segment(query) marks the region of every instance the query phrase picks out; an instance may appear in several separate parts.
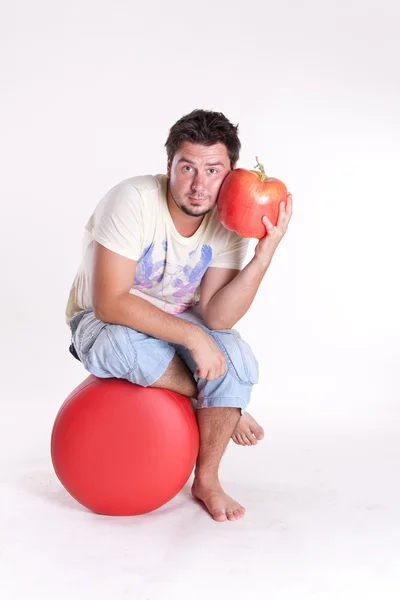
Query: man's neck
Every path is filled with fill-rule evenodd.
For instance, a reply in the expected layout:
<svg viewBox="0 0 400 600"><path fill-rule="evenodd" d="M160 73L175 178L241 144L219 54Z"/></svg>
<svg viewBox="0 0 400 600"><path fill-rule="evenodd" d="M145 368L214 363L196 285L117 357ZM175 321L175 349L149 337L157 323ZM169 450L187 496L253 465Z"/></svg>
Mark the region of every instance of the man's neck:
<svg viewBox="0 0 400 600"><path fill-rule="evenodd" d="M185 214L175 203L173 199L168 186L167 197L167 204L170 214L178 233L184 237L191 237L197 231L201 224L203 220L205 215L199 217L195 217Z"/></svg>

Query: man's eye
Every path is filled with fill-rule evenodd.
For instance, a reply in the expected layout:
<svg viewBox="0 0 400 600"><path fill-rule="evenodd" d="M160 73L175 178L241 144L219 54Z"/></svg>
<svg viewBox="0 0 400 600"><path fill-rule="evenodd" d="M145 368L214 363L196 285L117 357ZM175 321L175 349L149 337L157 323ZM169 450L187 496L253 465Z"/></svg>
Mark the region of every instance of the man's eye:
<svg viewBox="0 0 400 600"><path fill-rule="evenodd" d="M190 170L192 167L187 165L188 166L185 166L183 170L186 171Z"/></svg>
<svg viewBox="0 0 400 600"><path fill-rule="evenodd" d="M213 172L213 174L217 174L215 173L219 172L215 169L210 169L210 172Z"/></svg>

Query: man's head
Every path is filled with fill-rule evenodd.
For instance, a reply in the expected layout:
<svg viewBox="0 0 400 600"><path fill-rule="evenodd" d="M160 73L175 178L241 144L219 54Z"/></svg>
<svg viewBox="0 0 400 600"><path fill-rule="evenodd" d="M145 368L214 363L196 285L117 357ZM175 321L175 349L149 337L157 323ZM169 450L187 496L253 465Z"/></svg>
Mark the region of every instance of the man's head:
<svg viewBox="0 0 400 600"><path fill-rule="evenodd" d="M241 145L237 133L238 127L230 123L222 113L202 110L196 110L177 121L170 130L166 145L168 160L168 167L169 189L175 203L185 214L196 217L204 215L214 208L222 182L231 169L235 168L238 159Z"/></svg>

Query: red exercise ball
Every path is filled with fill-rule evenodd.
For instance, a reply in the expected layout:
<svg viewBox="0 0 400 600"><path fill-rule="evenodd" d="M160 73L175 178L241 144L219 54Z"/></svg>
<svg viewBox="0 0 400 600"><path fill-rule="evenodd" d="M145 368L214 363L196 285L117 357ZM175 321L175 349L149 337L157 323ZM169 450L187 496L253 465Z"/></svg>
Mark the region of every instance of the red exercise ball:
<svg viewBox="0 0 400 600"><path fill-rule="evenodd" d="M51 457L56 474L65 488L79 503L98 514L123 516L143 514L158 508L173 498L183 487L191 475L199 450L199 432L195 415L188 397L164 389L140 387L120 378L100 379L91 375L70 394L61 407L56 417L51 436Z"/></svg>

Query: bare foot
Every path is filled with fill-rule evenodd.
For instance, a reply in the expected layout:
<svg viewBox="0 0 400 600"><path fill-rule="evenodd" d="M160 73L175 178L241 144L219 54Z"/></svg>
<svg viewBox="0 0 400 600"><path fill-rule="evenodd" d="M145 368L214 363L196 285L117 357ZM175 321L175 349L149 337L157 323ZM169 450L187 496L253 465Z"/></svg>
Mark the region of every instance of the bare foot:
<svg viewBox="0 0 400 600"><path fill-rule="evenodd" d="M231 437L234 442L239 445L245 445L249 446L252 445L256 445L258 441L263 439L264 435L264 430L249 413L245 412L245 414L241 417L237 426L234 432Z"/></svg>
<svg viewBox="0 0 400 600"><path fill-rule="evenodd" d="M228 520L232 521L237 520L244 516L245 512L244 507L227 495L222 488L219 482L209 485L200 484L195 477L195 479L192 487L192 495L197 499L203 502L213 519L220 522Z"/></svg>

